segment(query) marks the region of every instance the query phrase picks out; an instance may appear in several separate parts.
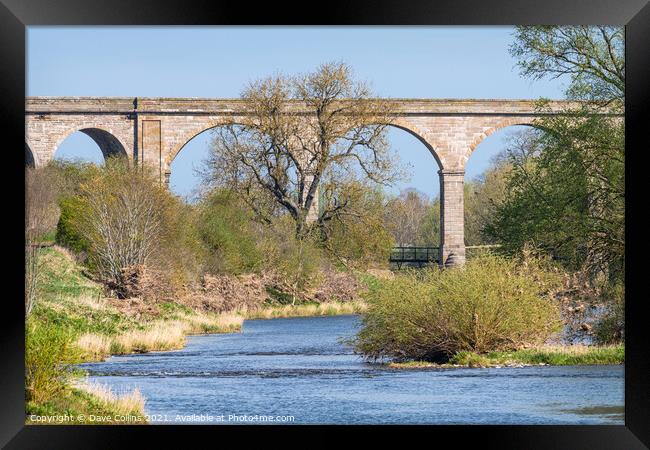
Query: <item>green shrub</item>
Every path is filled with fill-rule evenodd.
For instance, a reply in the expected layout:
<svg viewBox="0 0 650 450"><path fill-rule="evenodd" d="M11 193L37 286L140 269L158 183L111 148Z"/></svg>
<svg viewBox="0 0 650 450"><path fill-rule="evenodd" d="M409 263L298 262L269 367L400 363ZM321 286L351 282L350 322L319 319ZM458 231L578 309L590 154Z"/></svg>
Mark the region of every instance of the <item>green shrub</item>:
<svg viewBox="0 0 650 450"><path fill-rule="evenodd" d="M208 254L207 258L208 270L215 273L228 273L239 274L244 272L256 270L260 265L262 257L256 245L257 236L252 223L252 213L239 203L236 194L226 190L217 190L208 196L200 206L200 218L198 224L199 234L206 247Z"/></svg>
<svg viewBox="0 0 650 450"><path fill-rule="evenodd" d="M159 246L168 211L174 203L172 195L161 186L159 179L151 167L132 166L125 158L108 158L102 168L96 170L80 185L71 199L63 203L67 208L67 213L61 221L60 239L70 246L87 249L89 268L120 298L131 296L136 291L137 277L132 274L139 272Z"/></svg>
<svg viewBox="0 0 650 450"><path fill-rule="evenodd" d="M295 304L295 298L290 294L284 292L272 286L266 286L265 290L267 291L268 297L265 301L265 305L271 306L277 304L283 305L290 304Z"/></svg>
<svg viewBox="0 0 650 450"><path fill-rule="evenodd" d="M387 265L391 249L395 245L395 240L385 223L385 217L388 212L386 205L387 201L382 190L376 187L371 187L357 181L343 183L336 186L334 194L327 195L332 187L326 184L322 187L325 192L323 200L329 203L335 201L349 205L320 225L321 237L321 245L333 261L347 267L364 269L373 264Z"/></svg>
<svg viewBox="0 0 650 450"><path fill-rule="evenodd" d="M65 389L65 385L71 374L70 365L78 359L72 343L72 336L60 327L43 322L29 321L26 327L25 370L25 380L27 400L37 403L45 402Z"/></svg>
<svg viewBox="0 0 650 450"><path fill-rule="evenodd" d="M53 160L46 166L50 171L54 173L56 188L59 194L60 198L72 196L78 193L81 185L88 181L103 169L93 163L75 159L71 160Z"/></svg>
<svg viewBox="0 0 650 450"><path fill-rule="evenodd" d="M320 270L325 263L321 249L318 244L315 233L311 233L300 239L295 236L295 223L286 215L275 220L270 226L265 228L260 237L259 247L264 257L264 268L280 276L284 284L281 288L292 297L291 303L295 304L297 297L308 288L314 287L321 281Z"/></svg>
<svg viewBox="0 0 650 450"><path fill-rule="evenodd" d="M624 342L625 320L625 292L623 283L619 283L606 291L605 295L609 297L609 301L605 308L605 312L595 325L594 330L594 337L597 343L602 344L614 344Z"/></svg>
<svg viewBox="0 0 650 450"><path fill-rule="evenodd" d="M194 205L187 204L178 198L172 198L166 210L157 246L149 259L148 265L158 271L157 277L159 284L164 282L170 290L178 290L197 281L204 270L207 252L199 233L199 213Z"/></svg>
<svg viewBox="0 0 650 450"><path fill-rule="evenodd" d="M57 243L71 250L76 253L87 252L89 249L89 244L79 230L76 224L80 215L83 214L83 203L79 197L74 196L61 199L59 205L61 210L59 220L57 224L55 239Z"/></svg>
<svg viewBox="0 0 650 450"><path fill-rule="evenodd" d="M559 309L549 296L559 286L560 277L537 260L518 261L493 255L485 255L470 261L462 268L444 270L434 269L408 272L391 280L381 280L382 289L371 289L367 295L369 307L363 318L363 327L355 339L357 351L371 358L390 357L403 360L410 359L436 361L445 360L460 351L482 353L490 351L515 349L523 345L539 344L560 328Z"/></svg>

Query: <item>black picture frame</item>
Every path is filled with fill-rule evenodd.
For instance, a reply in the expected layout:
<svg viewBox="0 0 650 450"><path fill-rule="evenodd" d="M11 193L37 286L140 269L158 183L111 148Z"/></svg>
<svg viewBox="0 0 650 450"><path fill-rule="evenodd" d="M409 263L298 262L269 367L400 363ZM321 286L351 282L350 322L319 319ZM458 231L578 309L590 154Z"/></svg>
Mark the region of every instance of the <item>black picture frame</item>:
<svg viewBox="0 0 650 450"><path fill-rule="evenodd" d="M24 426L24 314L22 301L24 270L17 262L24 258L22 221L24 202L18 187L24 178L23 166L25 87L25 26L35 25L427 25L601 24L626 25L626 122L627 240L632 243L626 251L627 269L625 396L625 426L425 426L359 427L364 434L382 436L387 432L399 439L411 438L416 431L425 442L486 448L541 449L641 449L650 445L650 357L646 302L642 282L644 247L641 233L643 229L643 157L647 151L646 130L650 124L650 7L647 0L501 0L495 1L463 0L400 2L386 0L356 1L334 0L311 6L306 2L281 6L274 2L221 2L202 0L121 0L101 1L67 0L0 0L0 122L3 126L2 148L5 203L12 207L4 215L4 252L10 255L4 270L1 338L2 358L0 369L1 408L0 443L8 448L113 448L128 447L137 439L146 439L147 447L183 442L188 446L204 441L216 445L227 445L224 433L243 432L252 437L252 433L287 431L287 427L164 426L160 427L112 426L79 427L67 426ZM339 441L342 426L310 426L308 445L318 436L319 443ZM124 51L137 52L137 42Z"/></svg>

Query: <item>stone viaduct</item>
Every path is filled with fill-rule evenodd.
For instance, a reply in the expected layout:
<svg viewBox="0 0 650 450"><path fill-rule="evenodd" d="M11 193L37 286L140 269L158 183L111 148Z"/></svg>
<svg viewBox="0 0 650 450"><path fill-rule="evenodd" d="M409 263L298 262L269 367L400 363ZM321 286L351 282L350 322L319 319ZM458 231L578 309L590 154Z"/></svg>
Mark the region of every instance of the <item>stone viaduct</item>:
<svg viewBox="0 0 650 450"><path fill-rule="evenodd" d="M36 167L47 164L53 157L60 144L72 133L80 131L91 137L98 145L105 157L118 154L127 156L134 162L149 164L157 169L161 182L168 182L172 162L188 141L205 130L228 123L236 122L246 115L244 102L235 99L58 97L31 97L26 99L26 117L25 144L26 164ZM441 214L440 261L447 265L462 265L465 260L463 198L464 167L476 146L491 133L509 125L532 125L538 117L559 112L568 106L566 101L551 101L542 112L533 100L390 99L395 113L391 125L407 131L420 140L437 161L440 180Z"/></svg>

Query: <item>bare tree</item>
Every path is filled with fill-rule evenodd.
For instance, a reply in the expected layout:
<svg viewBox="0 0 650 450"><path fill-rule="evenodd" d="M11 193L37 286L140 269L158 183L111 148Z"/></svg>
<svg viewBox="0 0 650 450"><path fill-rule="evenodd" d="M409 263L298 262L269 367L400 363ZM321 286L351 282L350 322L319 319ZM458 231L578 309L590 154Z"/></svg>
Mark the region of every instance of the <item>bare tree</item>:
<svg viewBox="0 0 650 450"><path fill-rule="evenodd" d="M25 168L25 227L34 238L42 236L55 228L58 218L59 210L57 202L58 198L57 179L57 174L54 168L48 166L40 169L29 168Z"/></svg>
<svg viewBox="0 0 650 450"><path fill-rule="evenodd" d="M28 233L26 233L25 254L25 317L28 317L36 303L38 283L41 275L41 260L38 246L32 242Z"/></svg>
<svg viewBox="0 0 650 450"><path fill-rule="evenodd" d="M41 169L25 168L25 314L27 318L36 304L38 283L41 275L41 269L40 246L47 232L51 231L56 225L56 221L58 217L57 194L53 187L54 173L46 167Z"/></svg>
<svg viewBox="0 0 650 450"><path fill-rule="evenodd" d="M106 167L80 189L81 209L77 215L77 227L90 246L90 257L100 277L121 297L129 296L129 285L134 281L129 278L138 274L129 270L146 264L148 258L154 251L162 233L165 214L170 198L158 181L144 167L132 167L125 161L112 158L106 161Z"/></svg>
<svg viewBox="0 0 650 450"><path fill-rule="evenodd" d="M221 127L215 133L205 178L214 185L229 187L239 192L260 216L268 220L270 215L280 212L288 213L294 219L298 238L305 235L308 215L312 210L316 222L323 225L348 205L346 201L332 202L316 210L318 189L324 177L347 173L360 173L377 183L387 184L398 175L383 131L390 121L388 102L372 99L370 90L364 83L353 80L350 67L342 63L322 64L315 72L295 77L279 75L251 83L242 93L249 115L239 123Z"/></svg>
<svg viewBox="0 0 650 450"><path fill-rule="evenodd" d="M388 205L386 217L386 225L393 235L397 244L401 246L423 245L424 235L423 225L429 216L431 215L429 210L433 207L431 202L426 195L414 189L409 189L401 192L399 196L393 199Z"/></svg>

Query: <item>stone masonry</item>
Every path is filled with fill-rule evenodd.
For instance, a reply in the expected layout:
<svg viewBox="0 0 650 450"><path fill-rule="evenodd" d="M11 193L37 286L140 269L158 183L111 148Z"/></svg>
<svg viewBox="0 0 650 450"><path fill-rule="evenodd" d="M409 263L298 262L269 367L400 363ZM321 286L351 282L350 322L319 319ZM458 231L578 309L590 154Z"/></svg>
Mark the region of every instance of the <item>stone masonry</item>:
<svg viewBox="0 0 650 450"><path fill-rule="evenodd" d="M234 99L50 97L31 97L26 99L26 117L25 144L26 161L37 167L47 164L65 138L77 131L85 133L95 141L105 156L121 154L135 162L147 164L156 168L162 182L168 182L172 162L188 141L205 130L228 123L238 123L246 114L244 102ZM403 129L418 138L432 154L438 163L441 187L441 263L450 266L463 264L465 260L463 207L463 182L465 165L476 146L491 133L509 125L532 125L537 117L556 113L570 105L563 101L551 101L541 111L533 100L390 99L395 116L390 125ZM300 104L290 105L300 114L303 110Z"/></svg>

